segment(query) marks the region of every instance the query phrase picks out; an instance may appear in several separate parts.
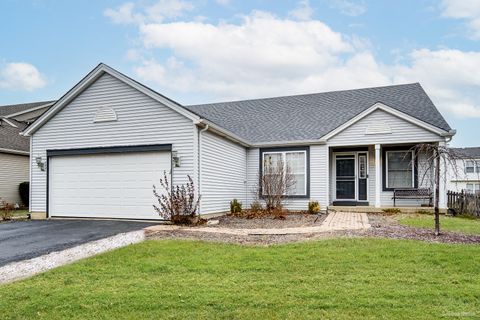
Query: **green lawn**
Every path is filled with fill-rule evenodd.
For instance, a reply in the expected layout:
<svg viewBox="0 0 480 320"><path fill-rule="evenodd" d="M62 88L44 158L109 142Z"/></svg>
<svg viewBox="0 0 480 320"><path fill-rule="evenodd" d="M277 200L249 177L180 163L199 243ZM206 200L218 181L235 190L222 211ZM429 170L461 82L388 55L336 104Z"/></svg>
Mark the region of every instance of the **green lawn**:
<svg viewBox="0 0 480 320"><path fill-rule="evenodd" d="M365 318L424 318L437 319L442 316L450 319L480 317L480 246L471 245L431 244L415 241L371 239L337 239L269 247L255 247L188 241L149 241L95 257L51 271L27 280L0 287L0 318L7 319L35 318L40 319L119 319L162 319L166 318L197 319L221 318L226 319L285 319L321 318L340 319Z"/></svg>
<svg viewBox="0 0 480 320"><path fill-rule="evenodd" d="M441 230L464 233L469 234L476 234L480 235L480 219L471 218L467 217L453 217L442 215L440 217L440 224ZM434 229L434 216L427 214L407 214L401 215L398 219L400 224L416 227L427 228Z"/></svg>

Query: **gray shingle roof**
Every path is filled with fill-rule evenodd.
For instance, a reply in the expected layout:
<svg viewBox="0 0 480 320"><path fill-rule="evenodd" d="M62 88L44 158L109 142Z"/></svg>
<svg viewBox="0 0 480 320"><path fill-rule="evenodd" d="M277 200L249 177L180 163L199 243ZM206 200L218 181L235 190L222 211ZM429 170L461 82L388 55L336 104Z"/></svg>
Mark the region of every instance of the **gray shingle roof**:
<svg viewBox="0 0 480 320"><path fill-rule="evenodd" d="M22 104L8 105L4 105L0 106L0 117L2 116L6 116L12 114L23 111L43 105L50 103L55 101L41 101L43 102L26 103Z"/></svg>
<svg viewBox="0 0 480 320"><path fill-rule="evenodd" d="M263 143L285 141L315 140L320 138L378 102L382 103L432 125L447 131L451 128L436 108L419 83L408 84L310 94L250 100L185 106L190 111L206 119L252 143Z"/></svg>
<svg viewBox="0 0 480 320"><path fill-rule="evenodd" d="M466 147L464 148L451 148L452 151L457 155L462 158L480 158L480 147Z"/></svg>
<svg viewBox="0 0 480 320"><path fill-rule="evenodd" d="M5 122L0 118L0 149L6 149L20 151L24 151L29 152L29 141L30 141L28 137L21 136L20 133L27 125L24 123L9 119L9 121L13 123L18 127L16 128Z"/></svg>

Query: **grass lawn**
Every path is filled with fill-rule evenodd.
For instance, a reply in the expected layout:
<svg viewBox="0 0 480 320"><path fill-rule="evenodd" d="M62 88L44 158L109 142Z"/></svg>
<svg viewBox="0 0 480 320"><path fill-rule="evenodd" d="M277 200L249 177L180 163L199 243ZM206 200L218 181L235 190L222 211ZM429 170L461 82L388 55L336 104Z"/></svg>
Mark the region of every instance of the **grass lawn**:
<svg viewBox="0 0 480 320"><path fill-rule="evenodd" d="M12 210L12 215L15 216L21 216L28 215L29 213L29 211L27 210L14 210L13 212Z"/></svg>
<svg viewBox="0 0 480 320"><path fill-rule="evenodd" d="M269 247L253 247L190 241L149 241L124 248L51 271L27 280L0 287L0 318L7 319L35 318L40 319L119 319L163 319L167 318L196 319L222 318L227 319L304 319L398 318L463 319L480 317L480 246L470 245L433 244L415 241L371 239L337 239Z"/></svg>
<svg viewBox="0 0 480 320"><path fill-rule="evenodd" d="M469 234L475 234L480 235L480 219L471 218L467 217L453 217L442 215L440 217L440 229L442 230L462 233ZM427 214L406 214L399 217L399 223L404 225L416 227L429 228L433 230L434 226L434 216Z"/></svg>

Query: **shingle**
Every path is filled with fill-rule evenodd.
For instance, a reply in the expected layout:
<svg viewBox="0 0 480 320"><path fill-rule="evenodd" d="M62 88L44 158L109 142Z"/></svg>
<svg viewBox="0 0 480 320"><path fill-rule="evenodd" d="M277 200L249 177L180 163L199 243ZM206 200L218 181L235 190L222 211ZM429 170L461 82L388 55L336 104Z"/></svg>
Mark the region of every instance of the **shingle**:
<svg viewBox="0 0 480 320"><path fill-rule="evenodd" d="M378 102L393 108L446 131L452 129L438 111L419 83L409 84L310 94L250 100L185 106L190 111L210 121L252 143L262 143L286 141L316 140L354 117Z"/></svg>
<svg viewBox="0 0 480 320"><path fill-rule="evenodd" d="M8 105L4 105L0 106L0 117L2 116L6 116L12 114L23 111L43 105L50 103L55 101L41 101L43 102L26 103L22 104Z"/></svg>
<svg viewBox="0 0 480 320"><path fill-rule="evenodd" d="M29 141L30 141L28 137L21 136L20 133L27 125L24 123L9 119L8 121L13 123L18 127L16 128L5 122L0 118L0 149L7 149L11 150L24 151L29 152Z"/></svg>
<svg viewBox="0 0 480 320"><path fill-rule="evenodd" d="M456 155L461 158L480 158L480 147L466 147L464 148L451 148L451 151Z"/></svg>

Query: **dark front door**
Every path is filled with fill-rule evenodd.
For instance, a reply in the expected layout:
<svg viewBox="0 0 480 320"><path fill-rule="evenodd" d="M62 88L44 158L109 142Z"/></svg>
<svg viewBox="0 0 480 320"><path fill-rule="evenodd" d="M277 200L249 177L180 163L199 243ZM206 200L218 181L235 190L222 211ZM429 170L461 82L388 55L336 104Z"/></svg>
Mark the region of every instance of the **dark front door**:
<svg viewBox="0 0 480 320"><path fill-rule="evenodd" d="M356 182L355 173L355 155L336 155L336 199L349 200L355 200L355 186Z"/></svg>

